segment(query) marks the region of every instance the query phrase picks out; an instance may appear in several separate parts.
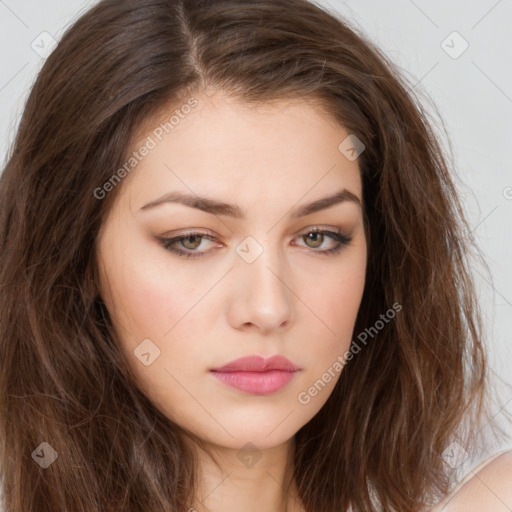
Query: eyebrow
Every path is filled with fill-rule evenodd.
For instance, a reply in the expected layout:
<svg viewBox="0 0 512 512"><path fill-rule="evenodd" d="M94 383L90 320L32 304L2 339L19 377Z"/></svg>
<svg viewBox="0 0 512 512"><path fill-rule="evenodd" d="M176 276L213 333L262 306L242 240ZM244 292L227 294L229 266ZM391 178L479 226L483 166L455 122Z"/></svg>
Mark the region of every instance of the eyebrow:
<svg viewBox="0 0 512 512"><path fill-rule="evenodd" d="M246 213L237 204L231 204L208 198L176 191L167 194L141 207L140 210L148 210L167 203L177 203L209 213L214 215L231 217L237 219L245 219ZM348 202L352 202L362 207L360 199L353 193L345 189L343 189L334 194L314 201L308 204L299 207L292 210L291 215L293 219L299 218L331 207L337 204Z"/></svg>

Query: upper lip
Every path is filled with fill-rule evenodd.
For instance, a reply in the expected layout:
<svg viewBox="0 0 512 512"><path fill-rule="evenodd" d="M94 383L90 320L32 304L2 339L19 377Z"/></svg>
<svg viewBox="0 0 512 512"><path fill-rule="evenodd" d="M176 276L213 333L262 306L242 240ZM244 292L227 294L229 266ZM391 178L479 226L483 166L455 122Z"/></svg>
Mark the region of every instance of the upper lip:
<svg viewBox="0 0 512 512"><path fill-rule="evenodd" d="M275 355L267 358L257 355L252 355L239 358L228 363L220 367L212 369L211 371L222 372L237 372L235 371L263 372L272 370L291 371L291 372L299 370L300 368L285 357L281 355Z"/></svg>

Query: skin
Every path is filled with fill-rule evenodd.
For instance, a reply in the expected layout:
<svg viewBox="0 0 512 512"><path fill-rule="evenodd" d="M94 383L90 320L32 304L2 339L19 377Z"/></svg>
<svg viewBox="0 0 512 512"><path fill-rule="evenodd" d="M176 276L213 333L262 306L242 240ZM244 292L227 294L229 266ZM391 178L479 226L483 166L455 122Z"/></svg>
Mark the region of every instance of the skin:
<svg viewBox="0 0 512 512"><path fill-rule="evenodd" d="M438 506L433 512L474 512L488 511L489 512L510 512L512 509L512 486L510 485L512 480L512 449L499 456L480 470L471 478L451 497L446 500L446 504Z"/></svg>
<svg viewBox="0 0 512 512"><path fill-rule="evenodd" d="M357 159L350 161L337 147L350 133L305 100L278 101L254 108L219 93L208 96L194 95L200 103L148 154L119 186L123 187L101 230L98 242L102 296L142 389L165 415L206 442L221 462L221 471L200 452L200 486L194 509L215 511L302 511L285 462L293 455L295 433L318 412L330 395L341 371L307 404L299 403L298 394L307 390L349 349L364 287L367 250L361 206L350 200L298 219L291 219L290 210L346 188L362 202L362 186ZM272 395L258 396L234 389L218 381L209 371L236 358L252 354L267 355L282 354L300 366L292 381ZM237 204L246 212L245 220L215 215L173 202L142 210L143 206L174 190ZM182 235L188 229L214 232L215 240L201 238L175 243L173 247L205 254L196 258L180 257L167 250L157 238ZM353 239L336 254L321 253L338 243L327 235L307 240L308 229L316 226L349 235ZM235 251L249 235L258 243L262 253L250 264ZM133 352L147 338L161 353L146 367ZM253 443L259 460L250 467L239 458L246 443ZM161 121L157 118L140 131L135 150ZM258 245L251 245L248 251L253 255Z"/></svg>

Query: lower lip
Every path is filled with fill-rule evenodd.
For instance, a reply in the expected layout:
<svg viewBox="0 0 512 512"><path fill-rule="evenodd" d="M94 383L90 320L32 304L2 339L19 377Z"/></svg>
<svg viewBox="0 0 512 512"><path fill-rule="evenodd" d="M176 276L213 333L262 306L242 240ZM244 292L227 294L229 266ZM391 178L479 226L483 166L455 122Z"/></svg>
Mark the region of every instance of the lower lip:
<svg viewBox="0 0 512 512"><path fill-rule="evenodd" d="M246 371L230 372L212 372L215 377L223 383L229 386L252 394L261 395L265 395L273 393L279 390L292 380L296 372L277 370L262 372L250 372Z"/></svg>

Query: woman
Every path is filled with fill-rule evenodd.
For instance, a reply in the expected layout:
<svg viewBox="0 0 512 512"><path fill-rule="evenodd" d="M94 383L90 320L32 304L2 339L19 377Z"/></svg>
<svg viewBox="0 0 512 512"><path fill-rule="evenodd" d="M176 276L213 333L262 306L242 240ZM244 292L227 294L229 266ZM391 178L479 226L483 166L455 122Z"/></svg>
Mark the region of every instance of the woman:
<svg viewBox="0 0 512 512"><path fill-rule="evenodd" d="M450 495L461 459L481 446L477 434L486 423L487 368L473 285L465 256L472 239L440 148L421 107L414 102L400 76L379 50L339 19L303 0L241 2L186 0L102 0L71 27L46 62L30 94L10 158L0 180L1 307L0 317L3 497L5 510L283 511L470 510L482 473ZM512 503L506 485L512 466L510 451L485 466L502 503ZM481 492L487 510L500 510Z"/></svg>

